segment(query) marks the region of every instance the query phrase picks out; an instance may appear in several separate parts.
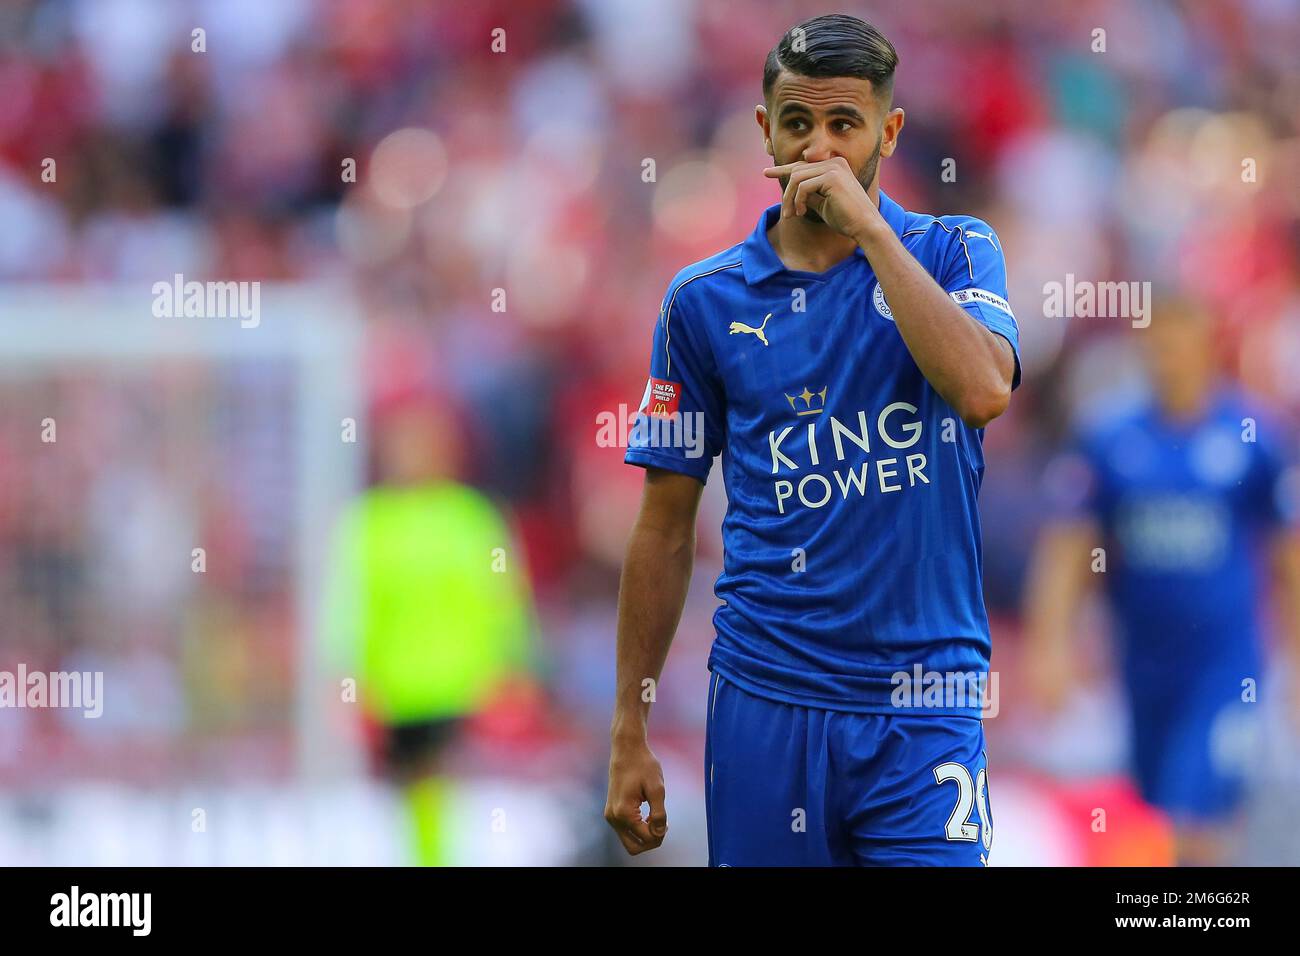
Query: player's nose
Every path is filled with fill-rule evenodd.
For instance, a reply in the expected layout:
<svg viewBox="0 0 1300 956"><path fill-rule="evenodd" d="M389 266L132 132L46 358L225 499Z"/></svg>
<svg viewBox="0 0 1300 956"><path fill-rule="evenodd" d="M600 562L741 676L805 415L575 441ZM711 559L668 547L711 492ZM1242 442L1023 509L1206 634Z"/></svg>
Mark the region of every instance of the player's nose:
<svg viewBox="0 0 1300 956"><path fill-rule="evenodd" d="M821 162L831 158L835 155L828 140L820 136L810 141L803 151L802 157L805 162Z"/></svg>

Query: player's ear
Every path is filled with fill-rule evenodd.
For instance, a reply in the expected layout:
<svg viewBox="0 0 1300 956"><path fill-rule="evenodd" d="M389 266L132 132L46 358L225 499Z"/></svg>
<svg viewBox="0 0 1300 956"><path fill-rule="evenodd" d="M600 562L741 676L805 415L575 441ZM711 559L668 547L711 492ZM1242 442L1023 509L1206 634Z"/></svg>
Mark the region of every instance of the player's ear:
<svg viewBox="0 0 1300 956"><path fill-rule="evenodd" d="M767 154L774 157L774 152L771 139L770 129L770 125L767 111L765 106L761 104L756 106L755 118L763 132L765 150Z"/></svg>
<svg viewBox="0 0 1300 956"><path fill-rule="evenodd" d="M881 157L891 156L897 145L898 138L904 124L904 110L900 108L893 108L886 115L882 130Z"/></svg>

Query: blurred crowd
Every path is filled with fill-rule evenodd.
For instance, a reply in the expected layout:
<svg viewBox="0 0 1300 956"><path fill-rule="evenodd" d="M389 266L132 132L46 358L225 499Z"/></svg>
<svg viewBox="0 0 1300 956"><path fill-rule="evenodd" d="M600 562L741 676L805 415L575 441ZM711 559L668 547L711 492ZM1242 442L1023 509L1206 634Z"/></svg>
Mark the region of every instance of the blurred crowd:
<svg viewBox="0 0 1300 956"><path fill-rule="evenodd" d="M138 283L171 280L347 281L366 324L358 368L371 403L415 389L453 398L467 437L463 478L503 505L521 542L537 608L548 709L542 737L579 741L598 775L610 715L618 571L643 475L597 441L598 417L639 401L660 297L677 269L742 239L776 194L754 118L764 57L784 30L826 4L713 0L178 0L15 0L0 10L0 283ZM880 27L900 52L894 103L908 114L898 153L883 164L882 187L909 210L977 215L994 225L1004 245L1026 374L1007 414L988 429L983 509L986 583L1006 719L989 730L1003 764L1045 749L1015 705L1020 593L1042 508L1041 466L1080 420L1141 391L1136 329L1127 320L1050 317L1043 285L1075 278L1174 287L1215 312L1220 367L1293 423L1300 391L1300 17L1292 0L1006 0L1000 3L921 0L848 6ZM287 662L293 618L281 459L293 421L276 413L282 371L268 366L240 375L173 375L124 385L109 374L68 374L35 385L6 371L0 468L0 641L36 659L137 657L167 720L143 726L166 735L217 733L223 700L240 700L230 724L242 734L289 718L290 705L271 704L278 671L239 666L240 654ZM652 732L691 763L700 744L724 495L716 474L704 501L697 575L655 710ZM232 539L219 575L134 601L115 591L130 562L114 557L104 529L127 513L141 535L204 524ZM76 465L45 462L15 410L55 403L101 434L103 448ZM204 411L171 415L172 437L129 433L151 393ZM1096 734L1073 730L1081 766L1115 766ZM229 677L231 698L188 672ZM213 481L225 467L248 480Z"/></svg>

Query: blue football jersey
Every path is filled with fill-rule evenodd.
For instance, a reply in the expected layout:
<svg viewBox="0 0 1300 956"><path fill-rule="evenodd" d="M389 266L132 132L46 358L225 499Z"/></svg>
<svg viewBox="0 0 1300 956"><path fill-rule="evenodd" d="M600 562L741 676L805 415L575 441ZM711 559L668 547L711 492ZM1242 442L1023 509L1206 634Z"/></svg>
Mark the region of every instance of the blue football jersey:
<svg viewBox="0 0 1300 956"><path fill-rule="evenodd" d="M1222 389L1214 393L1205 413L1193 421L1173 421L1151 402L1092 426L1047 469L1050 497L1063 515L1087 515L1099 523L1106 562L1103 577L1119 634L1125 675L1132 691L1163 696L1185 692L1192 686L1209 694L1205 681L1218 681L1223 692L1239 688L1242 678L1259 679L1259 609L1268 535L1282 525L1297 520L1293 472L1288 472L1286 430L1271 416L1262 414L1234 390Z"/></svg>
<svg viewBox="0 0 1300 956"><path fill-rule="evenodd" d="M710 667L753 694L809 706L869 713L897 713L897 675L985 674L991 645L981 583L981 542L976 500L984 471L983 430L967 427L918 370L895 324L887 298L861 249L821 274L786 269L767 239L781 208L773 204L746 241L683 270L671 281L654 328L650 374L625 461L706 479L719 453L729 506L723 525L724 558ZM970 217L938 217L907 212L881 191L880 212L907 248L971 318L1007 339L1016 351L1015 384L1019 382L1018 328L1009 304L1001 243L988 224ZM925 703L930 714L978 715L980 703L967 699Z"/></svg>

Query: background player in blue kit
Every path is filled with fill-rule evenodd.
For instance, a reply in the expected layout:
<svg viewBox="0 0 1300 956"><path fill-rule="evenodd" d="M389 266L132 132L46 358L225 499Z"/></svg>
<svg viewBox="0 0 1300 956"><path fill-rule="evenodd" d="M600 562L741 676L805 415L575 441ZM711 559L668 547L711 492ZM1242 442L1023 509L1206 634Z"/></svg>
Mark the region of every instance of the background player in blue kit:
<svg viewBox="0 0 1300 956"><path fill-rule="evenodd" d="M642 417L703 431L703 445L663 439L672 429L635 431L625 460L647 469L642 506L630 540L620 586L617 684L606 818L633 855L660 845L667 831L663 776L647 741L648 681L658 680L683 607L693 558L695 512L714 457L720 454L728 499L708 711L705 783L711 865L981 865L992 844L980 696L991 647L981 584L981 542L976 500L983 474L982 428L1003 412L1019 379L1018 330L1009 304L1001 242L987 222L906 212L879 188L879 161L895 152L905 116L892 103L895 49L874 27L849 16L825 16L806 21L786 34L767 59L757 119L784 193L744 242L681 271L669 285L655 328ZM909 684L914 674L935 675L949 690L934 697Z"/></svg>
<svg viewBox="0 0 1300 956"><path fill-rule="evenodd" d="M1167 812L1174 823L1178 858L1184 864L1224 863L1230 848L1231 822L1242 797L1243 764L1259 695L1279 692L1280 680L1260 681L1265 662L1258 608L1268 570L1278 570L1280 622L1290 638L1292 663L1300 658L1300 553L1294 470L1287 470L1289 430L1242 395L1217 380L1214 370L1212 320L1196 303L1172 300L1157 304L1144 339L1152 396L1136 409L1095 422L1048 469L1050 493L1059 513L1040 541L1028 594L1029 662L1038 701L1049 711L1059 707L1071 683L1074 666L1071 644L1082 603L1094 582L1106 589L1117 633L1124 690L1131 710L1131 765L1144 799ZM1104 550L1105 573L1097 573L1098 548Z"/></svg>

